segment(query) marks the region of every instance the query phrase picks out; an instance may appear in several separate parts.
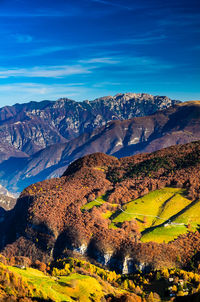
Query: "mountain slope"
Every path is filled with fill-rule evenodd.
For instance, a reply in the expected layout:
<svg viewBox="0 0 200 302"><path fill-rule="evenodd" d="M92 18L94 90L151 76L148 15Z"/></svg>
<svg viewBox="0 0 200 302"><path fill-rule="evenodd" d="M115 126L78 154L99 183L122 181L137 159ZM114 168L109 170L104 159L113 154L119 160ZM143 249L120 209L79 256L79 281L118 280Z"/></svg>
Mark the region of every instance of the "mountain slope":
<svg viewBox="0 0 200 302"><path fill-rule="evenodd" d="M79 159L70 165L62 177L37 183L25 189L20 196L14 209L6 214L4 222L0 224L0 234L2 251L6 256L21 255L48 260L54 257L62 257L74 252L93 258L98 262L120 271L133 272L137 264L142 266L142 270L149 266L154 267L167 266L171 267L176 265L183 266L199 251L200 243L200 235L198 231L194 232L200 222L198 217L193 221L196 225L192 225L191 232L187 232L189 222L183 221L185 227L185 234L174 241L167 243L140 242L141 235L145 235L144 231L150 232L152 227L161 227L162 223L147 221L142 217L133 216L130 222L126 219L117 222L120 213L128 207L130 202L137 202L135 210L139 211L139 203L141 203L140 208L147 206L145 202L155 202L155 205L149 207L158 210L150 215L166 218L163 223L170 220L175 222L184 218L183 214L190 210L190 216L193 207L200 198L200 141L189 144L174 146L149 154L141 154L120 159L100 153L89 155ZM165 197L161 203L161 194L157 200L146 195L153 191L154 194L165 187ZM135 199L143 197L140 201ZM115 222L115 227L110 224ZM143 229L141 234L141 224Z"/></svg>
<svg viewBox="0 0 200 302"><path fill-rule="evenodd" d="M177 144L182 144L200 139L200 102L188 102L176 105L167 109L158 112L153 115L144 117L139 117L128 120L120 121L114 121L110 122L104 126L96 129L90 133L85 133L77 138L67 143L55 144L40 151L31 156L20 161L20 165L18 167L15 159L11 159L0 164L0 174L5 186L9 185L12 190L16 185L16 190L22 189L29 184L54 176L58 176L62 174L68 165L76 159L87 154L95 152L101 152L117 156L118 157L127 156L143 152L151 152L169 146Z"/></svg>

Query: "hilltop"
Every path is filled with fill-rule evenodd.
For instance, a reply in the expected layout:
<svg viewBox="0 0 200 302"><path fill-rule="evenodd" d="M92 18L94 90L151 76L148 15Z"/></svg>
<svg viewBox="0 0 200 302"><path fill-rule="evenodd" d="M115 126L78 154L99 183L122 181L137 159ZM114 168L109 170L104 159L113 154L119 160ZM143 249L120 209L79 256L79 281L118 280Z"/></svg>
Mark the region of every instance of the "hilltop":
<svg viewBox="0 0 200 302"><path fill-rule="evenodd" d="M1 225L1 239L4 235L1 245L4 254L8 256L17 255L23 255L35 259L46 260L69 255L70 253L81 254L120 272L133 272L138 265L143 271L149 266L155 268L166 266L170 267L175 266L184 267L199 250L200 236L198 229L200 218L197 213L200 195L200 141L171 147L149 154L141 154L120 159L100 153L91 154L79 159L70 165L61 178L52 179L37 183L26 188L21 194L14 209L7 213L5 220ZM174 231L175 226L170 223L181 224L181 228ZM165 227L166 223L172 231L165 234Z"/></svg>

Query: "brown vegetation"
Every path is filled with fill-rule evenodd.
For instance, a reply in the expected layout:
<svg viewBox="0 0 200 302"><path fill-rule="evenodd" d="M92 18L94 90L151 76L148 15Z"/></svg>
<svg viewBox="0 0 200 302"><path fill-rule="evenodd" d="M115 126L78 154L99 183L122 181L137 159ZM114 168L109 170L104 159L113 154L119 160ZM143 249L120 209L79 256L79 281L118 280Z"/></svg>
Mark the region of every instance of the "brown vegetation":
<svg viewBox="0 0 200 302"><path fill-rule="evenodd" d="M116 255L133 255L134 260L150 264L154 267L159 267L163 265L184 265L200 248L200 233L189 233L168 244L144 243L136 243L140 236L135 222L125 223L118 229L109 229L109 220L103 218L102 213L106 207L94 208L89 211L81 211L81 207L88 202L101 195L107 193L107 202L122 204L145 194L153 190L168 186L183 187L187 189L188 197L194 200L200 197L200 141L185 145L181 145L164 149L153 153L133 156L119 159L99 153L86 156L72 163L61 178L47 180L30 186L23 191L8 222L12 225L12 237L13 243L4 249L4 254L11 256L30 256L33 260L47 261L51 258L65 254L66 250L76 250L83 245L90 247L93 252L90 256L94 256L95 251L102 253L111 252Z"/></svg>

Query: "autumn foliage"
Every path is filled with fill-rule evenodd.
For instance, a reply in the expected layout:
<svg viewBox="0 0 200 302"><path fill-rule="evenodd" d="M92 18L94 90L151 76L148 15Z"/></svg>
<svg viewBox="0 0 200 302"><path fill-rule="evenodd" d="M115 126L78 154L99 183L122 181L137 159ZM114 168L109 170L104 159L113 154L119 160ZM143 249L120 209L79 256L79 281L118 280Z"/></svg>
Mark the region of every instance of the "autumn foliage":
<svg viewBox="0 0 200 302"><path fill-rule="evenodd" d="M200 236L199 232L187 234L168 244L146 243L139 242L140 235L135 220L130 223L126 222L116 229L109 228L109 220L101 216L107 206L98 208L94 207L89 211L82 211L81 207L92 200L103 194L107 195L108 208L115 203L122 205L151 191L168 186L181 187L186 188L189 199L194 200L200 197L200 141L188 144L171 147L149 154L137 155L120 159L100 153L86 156L72 163L61 178L51 179L29 186L22 192L15 208L7 219L7 244L3 251L4 255L15 256L30 256L31 259L46 262L53 258L68 254L70 250L79 252L81 247L86 247L89 256L97 259L98 254L112 253L113 257L120 259L130 254L135 262L142 262L156 268L164 266L183 265L200 249Z"/></svg>

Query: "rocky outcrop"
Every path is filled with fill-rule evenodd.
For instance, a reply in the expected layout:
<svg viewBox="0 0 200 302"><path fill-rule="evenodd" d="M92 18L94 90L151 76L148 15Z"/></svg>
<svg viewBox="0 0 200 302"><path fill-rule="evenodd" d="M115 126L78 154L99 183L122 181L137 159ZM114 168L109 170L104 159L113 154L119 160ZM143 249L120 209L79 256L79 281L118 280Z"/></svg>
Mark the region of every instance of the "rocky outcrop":
<svg viewBox="0 0 200 302"><path fill-rule="evenodd" d="M18 197L10 193L7 189L0 185L0 207L4 209L5 210L10 210L15 206L16 202L16 197Z"/></svg>
<svg viewBox="0 0 200 302"><path fill-rule="evenodd" d="M13 207L14 209L14 207L16 203L16 199L8 196L2 195L0 193L0 207L4 208L6 210L11 210Z"/></svg>

